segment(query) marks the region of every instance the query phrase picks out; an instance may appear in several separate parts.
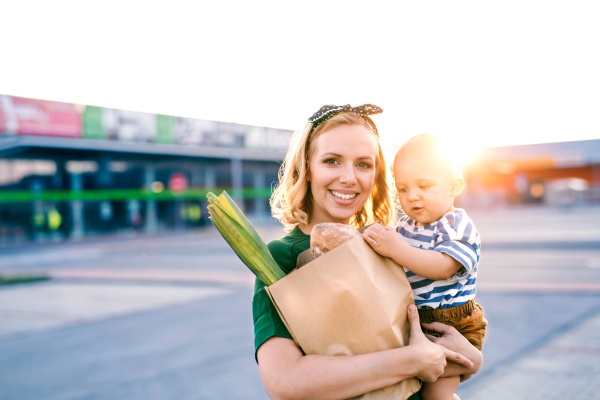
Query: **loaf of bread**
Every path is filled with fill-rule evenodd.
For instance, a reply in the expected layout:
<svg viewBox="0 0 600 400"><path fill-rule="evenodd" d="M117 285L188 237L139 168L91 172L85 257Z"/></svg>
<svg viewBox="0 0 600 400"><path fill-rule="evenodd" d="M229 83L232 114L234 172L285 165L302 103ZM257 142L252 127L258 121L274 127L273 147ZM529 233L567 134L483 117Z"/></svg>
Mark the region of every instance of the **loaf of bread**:
<svg viewBox="0 0 600 400"><path fill-rule="evenodd" d="M338 246L355 237L360 235L359 231L348 225L337 223L322 223L314 226L311 233L311 238L310 247L312 255L317 258Z"/></svg>

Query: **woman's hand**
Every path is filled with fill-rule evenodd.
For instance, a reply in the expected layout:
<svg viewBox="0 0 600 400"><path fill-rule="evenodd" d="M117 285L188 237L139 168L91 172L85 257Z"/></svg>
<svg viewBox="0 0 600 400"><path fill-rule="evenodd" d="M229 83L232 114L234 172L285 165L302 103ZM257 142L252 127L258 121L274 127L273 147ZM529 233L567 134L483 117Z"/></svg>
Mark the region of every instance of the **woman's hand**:
<svg viewBox="0 0 600 400"><path fill-rule="evenodd" d="M469 359L473 361L473 368L465 369L462 365L448 364L443 376L461 376L463 381L469 378L474 374L478 372L481 367L483 360L482 353L476 348L461 334L453 327L441 323L436 322L432 323L424 323L421 325L425 328L442 334L441 338L429 335L425 335L431 342L440 345L449 350L457 352L466 355Z"/></svg>
<svg viewBox="0 0 600 400"><path fill-rule="evenodd" d="M408 316L411 326L411 331L409 343L416 355L415 359L416 377L425 382L433 382L439 378L444 372L448 360L470 370L473 366L473 362L464 356L427 338L421 329L418 312L416 306L411 304L408 310ZM462 349L462 346L454 346L458 349ZM454 347L450 344L449 347Z"/></svg>

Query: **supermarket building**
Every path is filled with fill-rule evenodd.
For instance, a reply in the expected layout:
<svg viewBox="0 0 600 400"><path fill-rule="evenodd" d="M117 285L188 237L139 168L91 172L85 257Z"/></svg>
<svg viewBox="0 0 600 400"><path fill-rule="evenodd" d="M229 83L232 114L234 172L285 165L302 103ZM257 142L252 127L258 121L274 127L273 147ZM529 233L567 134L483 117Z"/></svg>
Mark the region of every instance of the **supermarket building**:
<svg viewBox="0 0 600 400"><path fill-rule="evenodd" d="M165 229L183 229L207 224L206 192L227 190L254 220L269 220L268 200L292 132L287 130L195 119L0 95L0 243L8 244L20 240L59 240L63 238L78 238L89 234L138 231L152 233Z"/></svg>
<svg viewBox="0 0 600 400"><path fill-rule="evenodd" d="M26 241L57 241L104 233L154 233L164 230L193 228L209 224L206 213L206 192L227 190L254 222L271 221L268 202L292 133L288 130L129 111L0 95L0 247ZM477 158L463 167L466 189L457 200L458 206L490 208L521 204L567 207L600 204L600 139L501 147L483 149Z"/></svg>

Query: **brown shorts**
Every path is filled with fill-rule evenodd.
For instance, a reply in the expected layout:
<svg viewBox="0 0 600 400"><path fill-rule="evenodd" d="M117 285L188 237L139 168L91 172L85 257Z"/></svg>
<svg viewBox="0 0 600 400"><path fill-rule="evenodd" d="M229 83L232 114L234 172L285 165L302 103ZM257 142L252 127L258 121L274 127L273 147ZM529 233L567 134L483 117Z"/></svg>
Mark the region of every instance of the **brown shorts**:
<svg viewBox="0 0 600 400"><path fill-rule="evenodd" d="M473 300L456 307L437 309L431 309L419 310L420 323L424 323L439 322L454 327L475 347L481 351L488 321L484 318L482 307ZM424 333L439 337L439 333L425 329L423 329Z"/></svg>

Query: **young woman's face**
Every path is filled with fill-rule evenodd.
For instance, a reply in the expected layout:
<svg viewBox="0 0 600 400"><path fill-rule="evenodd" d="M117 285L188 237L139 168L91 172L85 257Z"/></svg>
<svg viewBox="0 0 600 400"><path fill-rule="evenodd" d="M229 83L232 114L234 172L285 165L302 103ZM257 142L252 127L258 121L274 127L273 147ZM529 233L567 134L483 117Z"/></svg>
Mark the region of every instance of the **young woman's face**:
<svg viewBox="0 0 600 400"><path fill-rule="evenodd" d="M372 132L363 126L357 125L341 125L319 135L311 144L313 150L309 165L309 178L313 204L313 210L310 219L310 225L326 222L334 222L348 224L352 216L366 203L370 196L374 185L376 173L376 161L379 149L378 144Z"/></svg>

